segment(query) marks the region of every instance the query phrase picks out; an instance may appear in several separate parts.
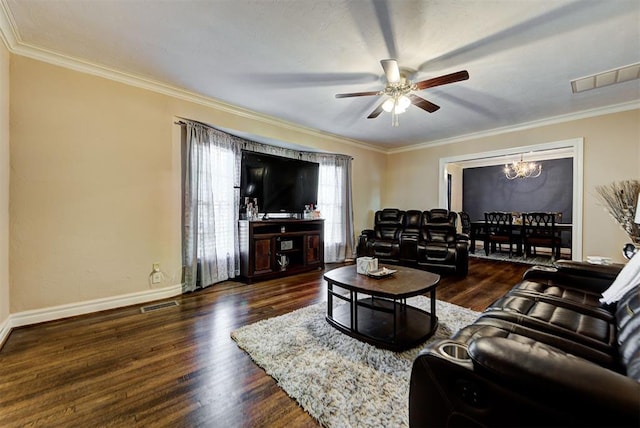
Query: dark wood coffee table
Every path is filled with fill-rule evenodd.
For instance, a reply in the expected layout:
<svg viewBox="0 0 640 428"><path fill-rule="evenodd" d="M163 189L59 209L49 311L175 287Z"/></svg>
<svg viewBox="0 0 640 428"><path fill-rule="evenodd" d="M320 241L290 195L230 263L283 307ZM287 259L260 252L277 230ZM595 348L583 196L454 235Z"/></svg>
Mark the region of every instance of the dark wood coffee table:
<svg viewBox="0 0 640 428"><path fill-rule="evenodd" d="M348 335L378 347L398 351L409 349L418 345L433 335L437 328L438 320L436 313L436 288L441 276L430 272L399 266L388 266L389 269L398 270L393 274L383 278L373 278L357 273L355 264L328 271L323 277L327 282L328 299L326 320L335 328ZM430 293L431 307L429 312L406 304L406 298L427 293ZM333 306L333 298L345 301L349 304ZM360 299L358 294L367 295Z"/></svg>

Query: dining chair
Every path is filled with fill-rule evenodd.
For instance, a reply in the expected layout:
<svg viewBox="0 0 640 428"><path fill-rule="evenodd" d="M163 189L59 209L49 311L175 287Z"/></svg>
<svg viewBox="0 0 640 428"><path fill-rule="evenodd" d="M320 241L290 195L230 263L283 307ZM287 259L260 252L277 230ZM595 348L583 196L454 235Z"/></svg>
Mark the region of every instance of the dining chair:
<svg viewBox="0 0 640 428"><path fill-rule="evenodd" d="M560 232L556 227L556 213L542 212L531 212L523 214L523 242L525 249L525 258L536 254L536 247L549 247L551 250L551 256L552 260L560 258L561 240Z"/></svg>
<svg viewBox="0 0 640 428"><path fill-rule="evenodd" d="M509 258L511 258L513 253L513 246L515 245L519 247L520 240L520 236L514 232L512 212L485 212L485 221L487 229L487 238L485 241L485 251L486 255L489 255L489 249L491 246L491 251L496 251L496 244L500 247L498 247L502 252L502 244L509 244Z"/></svg>
<svg viewBox="0 0 640 428"><path fill-rule="evenodd" d="M458 214L460 218L461 222L461 230L463 234L471 235L470 234L471 224L470 217L468 213L464 211L459 211Z"/></svg>

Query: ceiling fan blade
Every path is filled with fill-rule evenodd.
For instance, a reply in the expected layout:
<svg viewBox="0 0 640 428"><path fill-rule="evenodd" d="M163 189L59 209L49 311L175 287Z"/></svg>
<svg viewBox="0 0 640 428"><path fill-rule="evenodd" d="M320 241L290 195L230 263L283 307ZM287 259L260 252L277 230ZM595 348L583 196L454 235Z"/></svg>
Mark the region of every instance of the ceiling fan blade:
<svg viewBox="0 0 640 428"><path fill-rule="evenodd" d="M383 103L380 103L370 114L367 118L367 119L371 119L376 118L382 113L383 109L382 107Z"/></svg>
<svg viewBox="0 0 640 428"><path fill-rule="evenodd" d="M418 90L420 90L428 88L447 84L469 79L469 73L465 70L457 72L422 81L414 83Z"/></svg>
<svg viewBox="0 0 640 428"><path fill-rule="evenodd" d="M414 94L410 94L409 97L413 105L414 105L430 113L432 113L436 111L441 107L437 105L436 105L425 99Z"/></svg>
<svg viewBox="0 0 640 428"><path fill-rule="evenodd" d="M398 65L396 59L386 59L380 61L385 73L386 77L388 83L396 83L400 81L400 73Z"/></svg>
<svg viewBox="0 0 640 428"><path fill-rule="evenodd" d="M362 92L350 93L336 94L335 97L338 98L345 98L352 97L367 96L380 95L380 91L370 91L368 92Z"/></svg>

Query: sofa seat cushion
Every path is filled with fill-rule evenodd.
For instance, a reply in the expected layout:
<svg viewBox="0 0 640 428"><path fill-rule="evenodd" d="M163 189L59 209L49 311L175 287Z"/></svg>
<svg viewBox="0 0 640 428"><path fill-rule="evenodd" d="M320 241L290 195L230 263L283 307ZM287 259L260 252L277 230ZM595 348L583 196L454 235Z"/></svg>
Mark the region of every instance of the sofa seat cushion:
<svg viewBox="0 0 640 428"><path fill-rule="evenodd" d="M397 246L397 244L391 241L386 241L378 240L380 241L375 241L372 246L377 251L386 252L390 252L394 246Z"/></svg>
<svg viewBox="0 0 640 428"><path fill-rule="evenodd" d="M391 262L395 262L398 260L399 252L399 245L397 242L383 241L376 241L371 244L371 256L376 257L383 261Z"/></svg>
<svg viewBox="0 0 640 428"><path fill-rule="evenodd" d="M531 344L537 342L541 342L585 359L620 372L625 371L621 367L617 358L617 354L601 351L580 343L562 338L555 335L516 324L512 322L496 318L486 317L481 317L474 323L459 330L452 338L452 340L470 347L471 342L482 337L497 337L510 339L526 344Z"/></svg>
<svg viewBox="0 0 640 428"><path fill-rule="evenodd" d="M451 253L450 249L447 245L429 244L421 245L421 253L423 253L426 258L432 259L436 259L445 260Z"/></svg>
<svg viewBox="0 0 640 428"><path fill-rule="evenodd" d="M615 324L605 319L599 318L591 314L582 313L576 309L571 309L546 302L523 296L506 295L495 302L483 313L482 317L490 317L503 319L518 324L556 335L576 342L585 344L609 353L615 346Z"/></svg>

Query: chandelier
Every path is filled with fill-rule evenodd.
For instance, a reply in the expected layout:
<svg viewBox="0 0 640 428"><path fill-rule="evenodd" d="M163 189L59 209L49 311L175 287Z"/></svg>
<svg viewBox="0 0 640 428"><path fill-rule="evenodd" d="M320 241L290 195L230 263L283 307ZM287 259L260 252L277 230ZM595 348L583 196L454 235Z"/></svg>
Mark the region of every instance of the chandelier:
<svg viewBox="0 0 640 428"><path fill-rule="evenodd" d="M542 168L542 164L537 164L534 162L523 162L523 156L521 153L520 161L514 161L509 164L505 164L504 172L507 179L512 180L518 178L534 178L540 176Z"/></svg>

